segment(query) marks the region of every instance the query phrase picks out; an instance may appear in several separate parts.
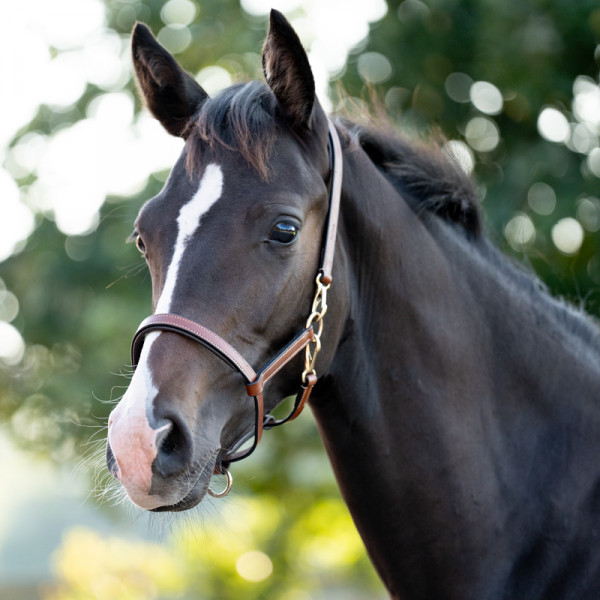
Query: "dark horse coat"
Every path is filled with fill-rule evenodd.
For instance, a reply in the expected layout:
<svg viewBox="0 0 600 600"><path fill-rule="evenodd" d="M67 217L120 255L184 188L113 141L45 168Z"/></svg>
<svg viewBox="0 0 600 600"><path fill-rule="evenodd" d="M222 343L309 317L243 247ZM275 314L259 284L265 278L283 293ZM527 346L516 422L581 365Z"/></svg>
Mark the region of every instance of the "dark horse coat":
<svg viewBox="0 0 600 600"><path fill-rule="evenodd" d="M468 180L439 152L346 121L335 124L343 145L342 201L332 284L311 406L342 492L374 564L392 597L407 599L595 599L600 597L600 351L597 327L577 311L549 297L536 282L500 255L482 232L479 206ZM301 43L285 19L274 11L262 56L267 85L254 82L232 87L211 99L140 24L133 33L133 55L139 87L151 111L171 133L186 138L186 147L162 192L139 211L135 236L152 275L154 311L175 313L205 324L257 366L302 328L310 309L327 211L327 120L315 97L312 74ZM135 503L150 510L182 510L200 502L230 449L254 426L252 409L237 375L206 349L180 335L163 331L148 335L131 385L109 421L109 465ZM299 356L274 378L265 397L267 411L296 388L303 362Z"/></svg>

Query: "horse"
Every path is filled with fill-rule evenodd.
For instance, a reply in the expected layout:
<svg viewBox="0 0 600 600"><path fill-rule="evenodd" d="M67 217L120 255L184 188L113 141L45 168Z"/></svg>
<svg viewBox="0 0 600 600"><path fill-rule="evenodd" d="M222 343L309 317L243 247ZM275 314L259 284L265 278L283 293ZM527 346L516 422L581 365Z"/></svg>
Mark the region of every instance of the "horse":
<svg viewBox="0 0 600 600"><path fill-rule="evenodd" d="M582 312L549 295L524 268L503 256L485 234L479 201L470 178L438 148L408 140L392 131L327 116L318 102L309 61L297 35L283 15L273 10L261 57L266 81L235 84L211 98L154 38L146 26L137 23L131 38L137 85L150 111L171 134L182 137L186 144L162 191L139 210L133 237L151 273L153 314L137 329L132 350L136 368L127 391L109 417L107 464L134 503L149 511L181 511L197 505L209 491L218 496L231 487L230 465L251 453L264 431L279 423L270 414L281 399L297 393L291 420L308 401L342 494L373 563L392 599L597 599L600 589L600 348L597 325ZM227 475L226 489L216 493L209 487L214 473Z"/></svg>

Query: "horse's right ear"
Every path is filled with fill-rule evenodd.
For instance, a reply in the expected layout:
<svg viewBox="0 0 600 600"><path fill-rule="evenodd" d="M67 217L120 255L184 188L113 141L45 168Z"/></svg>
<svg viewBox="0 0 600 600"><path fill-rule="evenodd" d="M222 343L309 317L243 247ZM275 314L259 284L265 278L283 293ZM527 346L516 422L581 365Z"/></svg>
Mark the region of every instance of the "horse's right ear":
<svg viewBox="0 0 600 600"><path fill-rule="evenodd" d="M170 133L176 136L185 137L189 122L199 107L209 96L196 81L179 66L171 54L158 43L147 26L137 22L132 33L132 52L135 75L139 90L149 109L165 128Z"/></svg>

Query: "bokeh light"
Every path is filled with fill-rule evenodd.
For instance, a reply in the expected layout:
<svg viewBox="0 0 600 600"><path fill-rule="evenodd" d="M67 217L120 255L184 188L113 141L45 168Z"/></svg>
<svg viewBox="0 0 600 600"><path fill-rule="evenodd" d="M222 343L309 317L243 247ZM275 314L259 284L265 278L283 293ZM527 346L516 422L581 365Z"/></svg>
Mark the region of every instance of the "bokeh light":
<svg viewBox="0 0 600 600"><path fill-rule="evenodd" d="M513 249L518 252L522 252L535 241L536 233L535 227L531 219L527 214L519 213L509 220L504 229L505 236L508 242Z"/></svg>
<svg viewBox="0 0 600 600"><path fill-rule="evenodd" d="M582 244L584 236L584 232L580 223L575 218L567 217L558 221L553 227L551 233L552 241L560 252L566 255L573 255L578 252Z"/></svg>
<svg viewBox="0 0 600 600"><path fill-rule="evenodd" d="M578 76L573 85L573 92L574 96L573 103L573 113L580 122L588 124L598 135L600 128L600 85L588 77Z"/></svg>
<svg viewBox="0 0 600 600"><path fill-rule="evenodd" d="M577 218L584 228L586 230L590 232L596 232L600 230L600 199L592 196L588 196L579 199L577 203Z"/></svg>
<svg viewBox="0 0 600 600"><path fill-rule="evenodd" d="M528 204L533 211L540 215L550 215L555 209L557 201L556 194L553 188L545 182L535 182L529 189L527 195Z"/></svg>
<svg viewBox="0 0 600 600"><path fill-rule="evenodd" d="M461 72L454 72L447 77L445 83L445 90L449 97L456 102L463 103L470 102L471 98L470 92L473 84L473 81L471 77Z"/></svg>
<svg viewBox="0 0 600 600"><path fill-rule="evenodd" d="M477 81L471 86L469 92L469 96L474 106L480 111L489 115L495 115L501 113L503 106L503 100L501 92L496 86L491 83L483 81Z"/></svg>
<svg viewBox="0 0 600 600"><path fill-rule="evenodd" d="M537 123L538 131L542 137L549 141L558 143L568 141L570 134L569 122L562 112L552 107L545 107L540 113Z"/></svg>
<svg viewBox="0 0 600 600"><path fill-rule="evenodd" d="M465 130L465 137L469 145L475 150L482 152L489 152L493 150L497 147L500 140L500 133L497 125L492 119L485 117L473 117L467 124Z"/></svg>
<svg viewBox="0 0 600 600"><path fill-rule="evenodd" d="M211 66L203 68L197 75L196 79L208 94L212 95L232 84L232 78L229 72L225 69L219 66Z"/></svg>
<svg viewBox="0 0 600 600"><path fill-rule="evenodd" d="M385 0L372 0L368 2L361 0L346 0L342 11L346 18L340 19L340 9L337 3L318 0L287 0L277 2L276 7L287 16L307 48L319 97L325 106L329 105L327 92L328 80L331 75L340 74L344 69L348 51L366 38L369 32L369 23L377 21L387 13L387 5ZM241 5L246 12L253 15L267 15L274 3L270 0L242 0Z"/></svg>
<svg viewBox="0 0 600 600"><path fill-rule="evenodd" d="M404 0L399 6L397 10L397 15L400 22L405 23L410 23L411 20L418 19L422 19L431 16L431 11L427 4L419 0Z"/></svg>
<svg viewBox="0 0 600 600"><path fill-rule="evenodd" d="M19 301L15 294L5 288L4 282L0 278L0 321L9 323L15 319L19 311Z"/></svg>
<svg viewBox="0 0 600 600"><path fill-rule="evenodd" d="M49 105L56 111L69 110L84 93L87 83L80 56L77 52L63 52L51 60L44 71L39 83L42 91L41 103Z"/></svg>
<svg viewBox="0 0 600 600"><path fill-rule="evenodd" d="M253 550L244 553L236 560L236 570L241 577L247 581L252 582L259 582L264 580L272 574L273 570L273 564L270 558L264 552Z"/></svg>
<svg viewBox="0 0 600 600"><path fill-rule="evenodd" d="M469 147L463 142L459 140L452 140L443 145L443 150L445 154L452 158L465 173L471 174L475 165L475 158L473 153Z"/></svg>
<svg viewBox="0 0 600 600"><path fill-rule="evenodd" d="M176 55L186 50L192 41L192 35L190 30L187 26L179 24L169 24L164 27L158 32L157 37L158 41L171 53Z"/></svg>
<svg viewBox="0 0 600 600"><path fill-rule="evenodd" d="M358 73L365 82L373 84L380 84L389 79L392 73L392 66L388 59L382 54L375 52L365 52L360 55L358 61Z"/></svg>
<svg viewBox="0 0 600 600"><path fill-rule="evenodd" d="M571 124L571 136L569 142L570 143L569 147L573 150L582 154L588 154L595 148L598 146L598 134L591 129L587 124L581 123Z"/></svg>
<svg viewBox="0 0 600 600"><path fill-rule="evenodd" d="M596 148L592 149L587 158L586 163L591 173L600 179L600 148L596 147Z"/></svg>
<svg viewBox="0 0 600 600"><path fill-rule="evenodd" d="M0 320L0 360L8 365L15 365L19 363L23 356L25 351L25 345L22 337L18 330L11 324Z"/></svg>
<svg viewBox="0 0 600 600"><path fill-rule="evenodd" d="M197 12L197 7L195 3L190 0L170 0L164 4L160 12L161 18L166 25L188 25L195 19Z"/></svg>
<svg viewBox="0 0 600 600"><path fill-rule="evenodd" d="M103 33L105 18L105 6L100 0L54 0L50 3L43 0L21 0L3 4L3 19L7 24L0 39L0 51L4 57L19 56L19 60L4 60L0 62L0 76L3 82L19 93L3 94L3 111L11 117L0 120L0 158L5 147L17 131L31 120L45 97L64 107L67 97L74 98L77 91L81 90L84 73L71 53L60 54L51 59L50 47L60 51L65 51L93 44ZM58 76L57 80L49 80L50 75Z"/></svg>
<svg viewBox="0 0 600 600"><path fill-rule="evenodd" d="M6 171L0 168L0 197L2 200L2 217L0 220L0 262L8 257L19 248L20 248L32 231L34 226L34 220L32 212L26 205L21 202L19 189L16 184Z"/></svg>

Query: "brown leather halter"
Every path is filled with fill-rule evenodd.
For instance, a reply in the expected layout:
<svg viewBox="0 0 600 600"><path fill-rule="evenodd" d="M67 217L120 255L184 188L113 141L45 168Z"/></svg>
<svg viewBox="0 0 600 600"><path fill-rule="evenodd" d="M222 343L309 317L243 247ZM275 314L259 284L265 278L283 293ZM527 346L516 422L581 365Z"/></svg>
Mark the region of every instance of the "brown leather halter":
<svg viewBox="0 0 600 600"><path fill-rule="evenodd" d="M321 346L320 339L323 328L323 317L327 309L326 294L332 280L332 268L338 223L342 178L342 153L338 135L332 122L328 120L329 130L328 148L330 160L329 207L327 228L323 245L321 263L316 279L317 289L312 309L305 328L269 361L263 368L256 372L238 351L222 338L206 327L182 316L171 314L154 314L143 320L134 336L131 347L132 365L137 366L145 337L149 332L157 330L175 332L190 338L206 347L243 376L248 395L254 399L255 411L255 423L254 430L239 440L232 452L226 456L217 468L221 472L225 472L228 464L249 456L255 449L261 438L263 429L269 429L294 419L301 413L317 380L314 363ZM303 349L305 349L305 369L302 375L302 385L290 414L285 419L277 420L270 415L264 415L263 389L267 381ZM248 450L237 451L253 434L255 439Z"/></svg>

